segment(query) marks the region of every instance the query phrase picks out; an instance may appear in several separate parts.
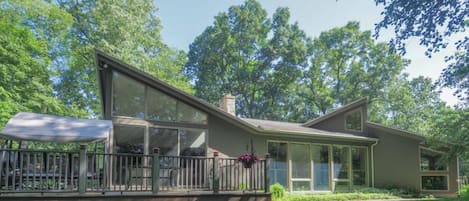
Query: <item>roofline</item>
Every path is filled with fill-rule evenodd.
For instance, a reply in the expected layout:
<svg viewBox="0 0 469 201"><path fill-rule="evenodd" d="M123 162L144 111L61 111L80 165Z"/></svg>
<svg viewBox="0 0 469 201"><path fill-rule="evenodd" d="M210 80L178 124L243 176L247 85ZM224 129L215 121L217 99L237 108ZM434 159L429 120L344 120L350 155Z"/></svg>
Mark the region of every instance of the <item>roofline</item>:
<svg viewBox="0 0 469 201"><path fill-rule="evenodd" d="M239 125L246 130L251 131L259 131L259 129L244 121L222 110L203 100L197 98L187 93L164 82L152 76L141 70L105 53L95 48L96 62L96 66L99 74L100 72L99 67L99 61L103 61L112 64L114 69L150 86L160 90L170 95L179 99L188 104L223 119ZM101 97L102 105L104 104L103 93L104 88L103 83L99 81L101 93L100 92ZM104 113L104 105L103 107L103 115Z"/></svg>
<svg viewBox="0 0 469 201"><path fill-rule="evenodd" d="M283 137L287 136L284 134L288 134L288 136L295 135L295 137L306 137L323 139L328 140L344 140L356 142L377 142L380 140L379 139L367 137L357 136L352 136L348 137L344 136L337 136L318 134L306 132L291 131L281 130L277 130L263 129L262 131L262 135L275 135Z"/></svg>
<svg viewBox="0 0 469 201"><path fill-rule="evenodd" d="M303 126L309 126L307 127L314 125L330 118L340 113L355 107L363 104L367 103L367 98L365 97L352 102L341 107L331 112L324 115L308 121L303 124Z"/></svg>
<svg viewBox="0 0 469 201"><path fill-rule="evenodd" d="M390 132L391 134L395 134L400 136L409 138L420 141L424 142L426 139L425 137L416 133L400 129L387 126L377 123L368 121L366 122L367 126L378 129L386 130Z"/></svg>
<svg viewBox="0 0 469 201"><path fill-rule="evenodd" d="M100 69L99 62L103 61L107 63L112 64L114 69L150 86L156 88L181 100L206 112L236 125L241 126L241 128L255 134L261 134L265 135L277 133L278 134L286 134L307 137L318 137L328 139L344 139L356 141L365 141L374 142L378 140L374 138L360 137L327 136L319 134L300 132L292 131L268 130L257 127L235 116L228 113L201 99L195 97L158 79L139 69L105 53L95 48L95 60L100 91L101 99L101 105L103 105L103 116L104 114L104 99L103 95L104 91L104 86L100 79L102 71Z"/></svg>

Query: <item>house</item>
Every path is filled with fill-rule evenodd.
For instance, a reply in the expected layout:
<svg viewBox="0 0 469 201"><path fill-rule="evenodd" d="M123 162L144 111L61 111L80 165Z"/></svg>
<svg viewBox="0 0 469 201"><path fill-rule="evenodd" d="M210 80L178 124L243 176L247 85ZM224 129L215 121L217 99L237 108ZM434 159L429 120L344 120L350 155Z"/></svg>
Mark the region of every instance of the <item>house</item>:
<svg viewBox="0 0 469 201"><path fill-rule="evenodd" d="M219 108L173 87L125 63L97 50L96 59L104 120L112 120L114 129L111 139L111 152L150 153L153 147L159 147L162 155L203 156L213 154L216 150L223 156L236 157L247 152L246 146L252 145L257 155L270 154L270 166L269 171L270 183L280 183L290 192L322 192L343 191L365 187L395 187L408 189L419 192L444 195L454 195L458 190L458 166L456 158L445 163L441 151L432 149L426 146L424 137L417 134L367 121L367 99L361 99L344 106L330 113L304 123L294 123L240 118L235 115L235 97L229 94L222 97Z"/></svg>

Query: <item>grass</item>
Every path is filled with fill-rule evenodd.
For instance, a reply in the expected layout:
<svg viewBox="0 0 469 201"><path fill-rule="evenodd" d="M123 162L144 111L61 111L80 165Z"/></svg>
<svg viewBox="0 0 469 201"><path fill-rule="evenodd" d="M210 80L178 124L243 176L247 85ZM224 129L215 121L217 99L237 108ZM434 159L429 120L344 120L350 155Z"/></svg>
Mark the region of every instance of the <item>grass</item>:
<svg viewBox="0 0 469 201"><path fill-rule="evenodd" d="M469 185L467 185L461 189L461 193L459 197L457 198L444 198L434 199L418 200L419 201L469 201Z"/></svg>
<svg viewBox="0 0 469 201"><path fill-rule="evenodd" d="M354 192L346 193L341 193L319 194L290 194L277 201L341 201L360 200L383 199L397 199L410 196L406 192L398 190L388 190L369 188L364 188L366 189L361 189Z"/></svg>
<svg viewBox="0 0 469 201"><path fill-rule="evenodd" d="M396 189L382 189L366 188L362 189L349 193L341 193L319 194L289 194L282 198L274 201L342 201L365 200L393 199L408 198L423 196L414 193L402 190ZM437 198L421 199L416 199L416 201L469 201L469 186L465 186L461 191L461 196L458 198L443 198L435 199Z"/></svg>

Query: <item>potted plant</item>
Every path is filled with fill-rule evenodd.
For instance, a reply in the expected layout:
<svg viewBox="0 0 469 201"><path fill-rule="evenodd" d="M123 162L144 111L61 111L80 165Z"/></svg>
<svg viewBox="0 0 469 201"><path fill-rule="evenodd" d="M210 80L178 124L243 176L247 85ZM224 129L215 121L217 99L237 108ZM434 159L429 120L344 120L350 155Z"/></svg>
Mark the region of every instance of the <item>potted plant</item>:
<svg viewBox="0 0 469 201"><path fill-rule="evenodd" d="M254 154L253 143L252 138L251 141L251 149L250 153L247 153L242 155L238 157L238 162L242 162L244 167L247 168L251 168L253 164L259 161L259 157ZM249 146L247 144L246 149L247 150L249 150Z"/></svg>
<svg viewBox="0 0 469 201"><path fill-rule="evenodd" d="M250 153L248 154L244 154L238 157L238 162L242 162L244 167L247 168L251 168L253 164L259 161L259 157L253 154L254 153Z"/></svg>

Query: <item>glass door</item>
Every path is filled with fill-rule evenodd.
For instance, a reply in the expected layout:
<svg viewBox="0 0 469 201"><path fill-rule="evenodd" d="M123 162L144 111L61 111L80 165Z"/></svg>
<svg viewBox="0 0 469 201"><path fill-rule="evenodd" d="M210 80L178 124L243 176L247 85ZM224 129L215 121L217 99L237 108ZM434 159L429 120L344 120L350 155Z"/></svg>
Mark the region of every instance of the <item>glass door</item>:
<svg viewBox="0 0 469 201"><path fill-rule="evenodd" d="M291 143L289 146L291 174L291 184L290 186L292 191L311 191L311 169L310 144L303 144Z"/></svg>
<svg viewBox="0 0 469 201"><path fill-rule="evenodd" d="M312 145L311 148L312 152L313 170L313 190L316 191L330 191L330 167L329 146L327 145Z"/></svg>

